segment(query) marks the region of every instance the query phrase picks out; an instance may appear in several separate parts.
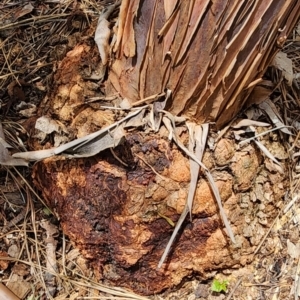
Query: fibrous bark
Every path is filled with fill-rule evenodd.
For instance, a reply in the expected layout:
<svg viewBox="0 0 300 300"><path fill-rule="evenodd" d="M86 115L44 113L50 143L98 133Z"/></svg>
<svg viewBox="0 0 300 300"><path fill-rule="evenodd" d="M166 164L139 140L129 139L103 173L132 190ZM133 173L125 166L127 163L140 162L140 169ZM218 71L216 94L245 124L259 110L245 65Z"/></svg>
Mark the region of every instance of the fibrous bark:
<svg viewBox="0 0 300 300"><path fill-rule="evenodd" d="M224 268L238 267L247 263L277 214L277 206L286 191L286 174L280 174L270 159L265 159L253 145L249 145L241 150L236 147L230 134L219 141L214 150L207 149L204 158L204 164L211 170L237 241L236 245L231 244L224 229L212 192L206 180L200 176L194 201L192 221L186 220L164 267L157 271L157 265L173 230L172 223L177 221L185 205L190 177L188 160L167 138L162 128L157 134L136 131L126 135L126 143L111 152L107 151L91 158L69 160L64 157L51 158L34 165L34 182L42 192L46 202L58 215L65 233L90 261L99 277L143 294L153 294L178 284L193 273L203 278L210 277L212 271ZM64 135L73 138L82 136L113 123L120 116L110 110L100 110L101 105L112 104L102 94L112 95L116 90L132 104L150 95L158 94L168 88L173 92L167 109L174 114L186 114L198 122L214 120L220 125L227 122L243 104L251 88L244 89L262 74L276 49L275 44L281 40L294 24L300 5L297 1L165 1L122 1L118 33L107 81L100 87L95 83L95 79L103 70L95 45L84 43L75 47L60 64L54 78L53 88L39 109L39 115L46 115L63 123L67 131L51 133L44 142L46 148L52 146L59 136ZM185 143L189 138L182 127L179 138ZM36 139L30 139L34 149L41 147ZM103 103L89 100L105 98ZM113 104L120 105L120 99L115 99Z"/></svg>
<svg viewBox="0 0 300 300"><path fill-rule="evenodd" d="M155 94L163 92L167 89L171 90L172 96L168 104L168 111L176 115L183 114L198 123L214 121L220 126L228 122L238 113L250 94L254 85L264 74L276 52L282 47L288 35L294 27L300 13L300 2L296 0L238 1L231 0L225 1L196 0L190 1L170 0L162 1L157 0L143 1L122 1L117 38L114 46L115 56L113 60L109 78L115 89L132 103Z"/></svg>

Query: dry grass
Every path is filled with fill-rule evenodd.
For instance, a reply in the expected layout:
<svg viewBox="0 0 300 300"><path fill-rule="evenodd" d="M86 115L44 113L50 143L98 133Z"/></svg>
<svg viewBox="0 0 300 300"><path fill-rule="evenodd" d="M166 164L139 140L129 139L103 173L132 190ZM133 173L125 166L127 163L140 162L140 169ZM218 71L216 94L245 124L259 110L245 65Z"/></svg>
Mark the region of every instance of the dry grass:
<svg viewBox="0 0 300 300"><path fill-rule="evenodd" d="M33 7L19 1L3 1L0 5L1 12L0 21L0 43L1 47L0 64L0 96L3 105L2 109L7 113L11 105L15 104L16 98L27 98L30 94L30 102L37 105L50 87L52 73L58 61L77 43L81 36L89 27L91 22L95 21L100 12L103 7L103 1L53 1L42 1L35 3ZM17 93L9 93L9 84L15 82L23 88L21 92L24 96Z"/></svg>

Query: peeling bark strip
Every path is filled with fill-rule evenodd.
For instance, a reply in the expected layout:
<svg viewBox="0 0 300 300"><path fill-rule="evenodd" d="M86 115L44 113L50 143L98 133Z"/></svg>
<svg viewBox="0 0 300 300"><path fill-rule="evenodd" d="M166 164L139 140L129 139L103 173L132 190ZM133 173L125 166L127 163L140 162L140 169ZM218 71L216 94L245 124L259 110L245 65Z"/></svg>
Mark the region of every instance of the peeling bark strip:
<svg viewBox="0 0 300 300"><path fill-rule="evenodd" d="M237 1L233 0L223 1L195 0L190 1L176 0L152 0L142 1L122 1L118 31L113 50L115 54L109 79L116 90L124 97L128 98L132 103L154 94L162 92L167 88L172 91L172 98L169 104L169 111L174 114L183 114L200 123L215 121L220 127L234 117L250 95L253 87L247 88L251 83L262 76L276 53L283 44L296 23L300 13L300 1L296 0Z"/></svg>

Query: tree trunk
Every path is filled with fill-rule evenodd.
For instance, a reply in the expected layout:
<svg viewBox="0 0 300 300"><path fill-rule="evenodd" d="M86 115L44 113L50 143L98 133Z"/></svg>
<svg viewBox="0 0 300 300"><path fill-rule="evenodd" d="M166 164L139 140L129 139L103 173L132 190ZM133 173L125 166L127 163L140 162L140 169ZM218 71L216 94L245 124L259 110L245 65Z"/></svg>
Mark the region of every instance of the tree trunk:
<svg viewBox="0 0 300 300"><path fill-rule="evenodd" d="M227 1L220 0L216 1L204 0L182 1L175 0L167 1L158 1L154 0L144 1L122 1L117 38L113 49L117 58L113 60L109 78L116 90L123 96L133 103L139 100L164 91L168 88L173 93L168 105L168 111L176 115L183 114L198 123L216 122L219 127L228 122L240 111L250 94L255 82L263 76L273 57L283 44L299 18L300 2L296 0L238 1L231 0Z"/></svg>
<svg viewBox="0 0 300 300"><path fill-rule="evenodd" d="M272 161L264 158L252 144L241 150L236 147L230 134L221 139L213 150L207 149L204 155L204 164L210 169L220 193L223 204L237 240L236 244L232 245L225 232L212 191L205 179L199 178L194 201L192 221L186 221L163 268L157 270L157 265L173 230L172 224L177 222L184 207L188 192L190 177L188 158L168 141L168 136L162 128L158 134L134 131L127 134L125 144L114 149L112 153L107 150L92 158L68 160L63 157L50 158L34 165L34 182L41 191L48 205L53 208L59 217L64 231L85 256L90 259L98 276L121 286L128 287L142 294L153 294L178 284L186 277L197 274L202 278L209 278L216 269L243 266L248 262L278 212L277 204L283 197L288 181L286 174L278 172ZM269 63L295 24L300 12L299 0L233 1L212 1L200 0L188 1L122 0L117 30L112 45L113 53L105 84L106 94L112 94L116 91L133 106L158 99L167 89L172 92L166 109L174 115L181 114L199 123L214 121L219 127L231 120L246 102L254 85L263 75ZM115 116L111 110L102 112L98 103L87 104L85 97L102 97L92 78L88 79L86 73L95 74L101 72L102 67L96 46L83 43L74 48L60 64L54 77L53 89L42 104L39 114L55 116L66 126L71 137L78 137L113 123ZM185 143L189 137L182 127L180 139ZM31 139L34 149L40 148L36 139Z"/></svg>

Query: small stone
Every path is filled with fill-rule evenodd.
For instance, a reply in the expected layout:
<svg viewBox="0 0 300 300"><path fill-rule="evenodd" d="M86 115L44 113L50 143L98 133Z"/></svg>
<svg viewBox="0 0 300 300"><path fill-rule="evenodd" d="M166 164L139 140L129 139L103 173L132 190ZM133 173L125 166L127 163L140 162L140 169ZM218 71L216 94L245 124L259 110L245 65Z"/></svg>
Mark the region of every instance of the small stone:
<svg viewBox="0 0 300 300"><path fill-rule="evenodd" d="M207 298L209 295L209 290L207 285L205 284L203 284L199 283L198 286L195 291L195 296L198 298L202 297L203 298Z"/></svg>

